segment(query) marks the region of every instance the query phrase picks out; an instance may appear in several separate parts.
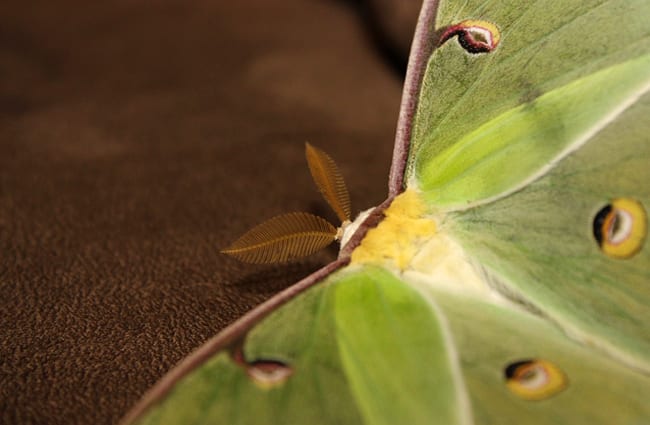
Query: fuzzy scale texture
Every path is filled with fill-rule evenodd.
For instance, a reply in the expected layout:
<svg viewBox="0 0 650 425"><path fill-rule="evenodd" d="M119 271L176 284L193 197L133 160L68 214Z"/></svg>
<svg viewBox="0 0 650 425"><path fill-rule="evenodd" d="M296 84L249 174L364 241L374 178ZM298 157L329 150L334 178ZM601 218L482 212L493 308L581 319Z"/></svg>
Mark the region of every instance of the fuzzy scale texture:
<svg viewBox="0 0 650 425"><path fill-rule="evenodd" d="M329 152L337 161L350 187L353 213L384 201L401 87L401 77L382 56L363 16L353 6L340 1L250 0L239 2L170 0L159 2L115 0L97 3L66 0L6 4L0 16L0 331L0 424L114 424L166 371L215 333L257 304L335 257L334 249L291 265L251 267L219 254L219 250L255 224L280 213L305 210L335 220L313 186L303 155L305 140Z"/></svg>

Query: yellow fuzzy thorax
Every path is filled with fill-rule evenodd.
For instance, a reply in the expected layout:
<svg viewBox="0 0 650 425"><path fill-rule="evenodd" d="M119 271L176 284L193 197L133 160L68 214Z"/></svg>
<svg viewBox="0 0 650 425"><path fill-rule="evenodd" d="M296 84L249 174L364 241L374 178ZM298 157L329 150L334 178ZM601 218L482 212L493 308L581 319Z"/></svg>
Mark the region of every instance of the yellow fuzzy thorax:
<svg viewBox="0 0 650 425"><path fill-rule="evenodd" d="M412 189L408 189L394 199L390 206L384 212L385 217L376 227L368 231L361 243L351 254L351 264L373 264L395 270L401 275L408 276L408 282L449 290L460 290L466 295L470 293L480 296L494 299L495 294L467 256L460 244L453 239L446 229L447 218L441 213L432 215L418 192Z"/></svg>
<svg viewBox="0 0 650 425"><path fill-rule="evenodd" d="M361 243L353 252L351 256L351 262L358 264L382 264L391 263L401 271L405 270L411 263L423 244L427 242L436 232L436 222L426 216L426 206L417 192L413 190L407 190L395 198L391 204L384 212L385 217L377 227L369 230Z"/></svg>

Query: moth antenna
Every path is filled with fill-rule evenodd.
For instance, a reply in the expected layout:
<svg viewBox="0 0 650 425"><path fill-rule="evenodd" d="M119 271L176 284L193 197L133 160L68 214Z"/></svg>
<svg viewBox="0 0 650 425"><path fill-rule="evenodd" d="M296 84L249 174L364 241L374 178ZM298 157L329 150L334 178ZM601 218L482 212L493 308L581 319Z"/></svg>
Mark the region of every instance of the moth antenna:
<svg viewBox="0 0 650 425"><path fill-rule="evenodd" d="M314 147L310 144L306 142L306 157L312 177L322 195L337 215L342 223L351 219L349 194L342 175L333 159L326 153Z"/></svg>
<svg viewBox="0 0 650 425"><path fill-rule="evenodd" d="M221 252L232 256L241 261L250 263L265 264L284 262L310 255L332 243L337 233L337 229L325 219L308 213L296 212L274 217L258 225L247 232Z"/></svg>

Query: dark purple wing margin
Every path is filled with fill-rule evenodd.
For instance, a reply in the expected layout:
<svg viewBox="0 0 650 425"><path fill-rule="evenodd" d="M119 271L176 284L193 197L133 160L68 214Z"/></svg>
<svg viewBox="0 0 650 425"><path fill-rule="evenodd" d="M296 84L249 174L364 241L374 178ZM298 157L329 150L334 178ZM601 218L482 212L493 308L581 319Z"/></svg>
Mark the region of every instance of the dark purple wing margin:
<svg viewBox="0 0 650 425"><path fill-rule="evenodd" d="M438 0L424 0L417 24L411 48L403 91L397 127L391 168L389 178L389 197L391 198L402 192L404 188L404 174L406 170L411 138L413 120L418 102L420 88L428 60L437 43L437 38L433 37L435 21L438 7Z"/></svg>

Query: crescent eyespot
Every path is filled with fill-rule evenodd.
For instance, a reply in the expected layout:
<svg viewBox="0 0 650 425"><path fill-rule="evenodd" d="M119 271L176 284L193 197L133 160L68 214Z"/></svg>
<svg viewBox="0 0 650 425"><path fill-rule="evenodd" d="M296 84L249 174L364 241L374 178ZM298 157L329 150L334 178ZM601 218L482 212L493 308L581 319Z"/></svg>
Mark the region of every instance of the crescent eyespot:
<svg viewBox="0 0 650 425"><path fill-rule="evenodd" d="M566 388L568 384L568 380L560 368L547 360L535 359L517 361L509 364L504 370L507 388L513 393L519 397L526 400L544 400L560 392Z"/></svg>
<svg viewBox="0 0 650 425"><path fill-rule="evenodd" d="M642 204L637 200L630 198L617 198L601 208L596 214L593 220L593 235L603 253L613 258L623 259L632 257L642 249L647 233L647 214Z"/></svg>
<svg viewBox="0 0 650 425"><path fill-rule="evenodd" d="M441 45L454 36L458 36L458 43L469 53L474 54L491 52L497 47L500 41L500 32L497 26L491 22L479 20L465 20L445 28L440 37L439 45Z"/></svg>
<svg viewBox="0 0 650 425"><path fill-rule="evenodd" d="M246 359L243 351L243 342L238 342L230 351L230 357L233 362L244 370L252 382L260 388L265 390L277 387L285 383L293 373L293 368L283 361L271 359L260 359L249 361Z"/></svg>
<svg viewBox="0 0 650 425"><path fill-rule="evenodd" d="M264 389L268 389L276 387L284 383L293 373L293 369L282 362L274 360L258 360L248 364L246 370L247 374L257 386Z"/></svg>

